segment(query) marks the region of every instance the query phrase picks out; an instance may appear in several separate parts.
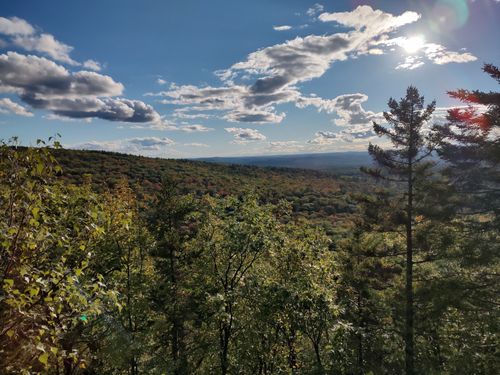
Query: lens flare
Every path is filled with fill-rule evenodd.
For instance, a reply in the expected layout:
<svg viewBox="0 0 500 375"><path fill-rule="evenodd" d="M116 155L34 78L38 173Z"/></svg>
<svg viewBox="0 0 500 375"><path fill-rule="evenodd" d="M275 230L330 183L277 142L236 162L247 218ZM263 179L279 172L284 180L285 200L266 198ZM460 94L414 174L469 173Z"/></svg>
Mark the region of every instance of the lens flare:
<svg viewBox="0 0 500 375"><path fill-rule="evenodd" d="M433 20L431 23L431 28L436 32L446 32L454 30L464 26L468 19L469 15L469 8L466 0L438 0L435 4L432 10L432 16Z"/></svg>

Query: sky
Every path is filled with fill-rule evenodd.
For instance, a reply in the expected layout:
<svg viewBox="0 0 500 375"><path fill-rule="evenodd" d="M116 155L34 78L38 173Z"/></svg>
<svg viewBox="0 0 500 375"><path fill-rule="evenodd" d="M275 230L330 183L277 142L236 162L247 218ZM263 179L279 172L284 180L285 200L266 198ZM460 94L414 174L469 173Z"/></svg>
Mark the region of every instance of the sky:
<svg viewBox="0 0 500 375"><path fill-rule="evenodd" d="M485 62L500 65L500 0L307 1L303 0L185 0L179 1L143 0L28 0L0 2L0 140L17 136L23 145L34 145L37 140L60 134L62 144L69 148L104 150L159 157L178 158L348 151L366 150L368 143L378 141L372 130L373 121L382 122L388 99L403 97L408 86L415 85L428 102L435 99L438 105L433 121L442 121L448 108L461 104L448 97L447 91L459 88L495 90L494 81L480 70Z"/></svg>

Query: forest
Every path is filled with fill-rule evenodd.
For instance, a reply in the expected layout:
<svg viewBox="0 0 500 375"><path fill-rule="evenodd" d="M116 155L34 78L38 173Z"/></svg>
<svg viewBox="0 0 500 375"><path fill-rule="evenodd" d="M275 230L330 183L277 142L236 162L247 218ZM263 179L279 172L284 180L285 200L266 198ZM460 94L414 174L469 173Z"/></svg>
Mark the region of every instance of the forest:
<svg viewBox="0 0 500 375"><path fill-rule="evenodd" d="M499 373L500 117L500 93L461 89L448 93L463 104L449 111L445 122L432 123L436 103L427 100L411 85L401 99L389 99L384 123L373 123L373 129L385 146L370 144L368 151L374 161L355 176L294 169L217 165L199 161L160 160L119 154L62 149L58 137L39 142L38 147L20 147L16 138L2 141L0 151L0 374L317 374L495 374ZM500 69L485 63L483 71L500 85Z"/></svg>

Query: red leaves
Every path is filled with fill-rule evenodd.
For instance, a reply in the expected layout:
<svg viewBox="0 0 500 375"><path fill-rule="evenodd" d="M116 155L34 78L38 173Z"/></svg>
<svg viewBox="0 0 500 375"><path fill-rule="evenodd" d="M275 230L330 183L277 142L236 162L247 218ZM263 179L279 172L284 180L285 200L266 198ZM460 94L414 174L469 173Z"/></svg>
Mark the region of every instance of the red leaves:
<svg viewBox="0 0 500 375"><path fill-rule="evenodd" d="M461 123L467 127L474 128L478 128L484 131L489 131L492 126L490 119L486 115L482 114L478 114L476 108L470 107L466 109L460 108L455 108L448 110L448 118L451 122L456 123Z"/></svg>

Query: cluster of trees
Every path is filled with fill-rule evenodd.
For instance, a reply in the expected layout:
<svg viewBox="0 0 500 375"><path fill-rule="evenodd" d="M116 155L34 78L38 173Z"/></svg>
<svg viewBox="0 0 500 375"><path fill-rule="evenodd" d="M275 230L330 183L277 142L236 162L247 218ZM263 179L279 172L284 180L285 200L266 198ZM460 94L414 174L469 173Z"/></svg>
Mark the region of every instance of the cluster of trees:
<svg viewBox="0 0 500 375"><path fill-rule="evenodd" d="M446 123L430 126L435 103L426 106L417 89L411 87L400 101L390 99L385 126L374 124L374 131L392 144L390 149L369 145L376 166L364 171L380 181L371 194L356 193L357 210L349 217L354 227L329 233L296 214L288 201L270 203L260 194L208 195L188 194L172 180L165 177L154 196L140 200L124 179L111 191L95 193L90 179L77 187L61 179L62 170L52 154L58 143L25 149L17 148L15 140L2 144L0 154L0 374L102 374L496 374L498 370L498 297L500 214L500 94L461 90L451 93L471 106L450 111ZM488 64L483 69L500 83L500 71Z"/></svg>

